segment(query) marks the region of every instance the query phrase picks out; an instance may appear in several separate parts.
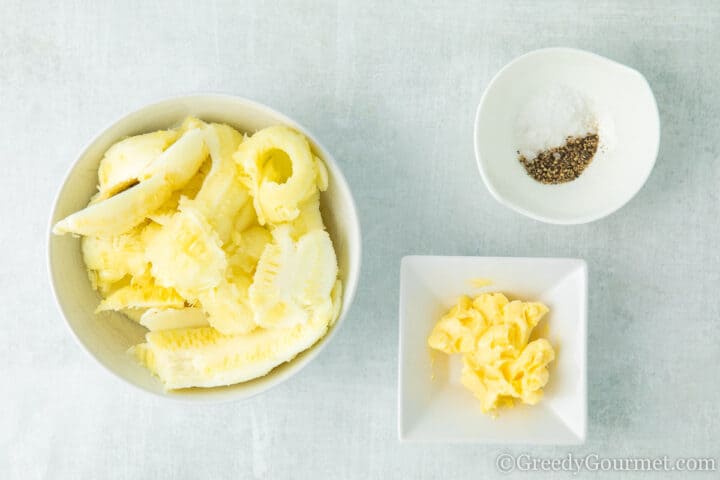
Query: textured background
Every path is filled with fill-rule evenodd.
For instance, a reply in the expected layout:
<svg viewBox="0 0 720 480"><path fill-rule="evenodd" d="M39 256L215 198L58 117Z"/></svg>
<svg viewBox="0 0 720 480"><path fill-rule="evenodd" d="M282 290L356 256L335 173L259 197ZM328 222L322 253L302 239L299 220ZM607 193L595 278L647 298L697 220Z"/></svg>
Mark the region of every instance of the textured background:
<svg viewBox="0 0 720 480"><path fill-rule="evenodd" d="M4 0L0 33L0 199L4 227L0 240L0 365L0 478L429 478L478 479L496 475L495 456L505 451L546 456L594 453L605 456L720 456L719 318L720 244L719 80L720 6L716 1L678 2L674 0L562 2L424 2L410 8L379 1L349 2L58 2L54 4ZM336 155L355 193L363 226L365 255L360 290L343 330L315 362L284 385L244 403L204 407L169 404L134 391L101 370L71 339L51 299L45 264L45 232L53 195L79 148L102 127L129 110L164 96L197 91L228 92L265 102L304 123ZM517 447L398 444L396 430L397 303L399 259L409 253L439 254L584 257L590 267L589 366L589 428L587 444L577 447ZM636 68L646 75L657 97L663 126L659 160L646 186L629 205L608 218L585 226L556 227L529 220L496 204L481 183L472 152L472 122L477 103L492 74L515 56L536 48L557 45L585 48Z"/></svg>

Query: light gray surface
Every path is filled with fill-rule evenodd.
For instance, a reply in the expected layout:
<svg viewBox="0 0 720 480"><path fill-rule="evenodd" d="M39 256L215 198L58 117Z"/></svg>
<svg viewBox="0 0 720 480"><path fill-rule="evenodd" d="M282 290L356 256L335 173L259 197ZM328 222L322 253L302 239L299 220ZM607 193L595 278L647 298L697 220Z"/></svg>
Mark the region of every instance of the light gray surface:
<svg viewBox="0 0 720 480"><path fill-rule="evenodd" d="M378 1L305 3L194 2L66 2L54 6L14 0L3 2L0 35L0 153L4 168L0 183L4 228L0 241L0 312L4 333L0 342L0 478L57 478L487 478L496 473L495 456L504 451L550 457L594 452L602 456L720 456L719 320L720 244L719 80L720 6L716 1L566 2L428 2L409 8ZM312 365L287 383L246 403L190 408L142 395L109 376L74 344L53 304L45 268L45 231L52 198L65 171L84 142L120 114L160 97L195 91L219 91L245 96L271 105L308 126L335 155L354 190L363 226L365 255L360 289L353 309L340 334ZM587 444L579 447L517 447L398 444L396 429L397 300L399 259L408 253L531 256L573 256L586 258L590 268L589 361L589 428ZM636 68L646 75L657 96L663 128L659 160L646 186L629 205L605 220L578 227L551 227L522 217L496 204L481 183L472 152L472 123L476 105L491 76L513 57L538 47L561 45L585 48Z"/></svg>

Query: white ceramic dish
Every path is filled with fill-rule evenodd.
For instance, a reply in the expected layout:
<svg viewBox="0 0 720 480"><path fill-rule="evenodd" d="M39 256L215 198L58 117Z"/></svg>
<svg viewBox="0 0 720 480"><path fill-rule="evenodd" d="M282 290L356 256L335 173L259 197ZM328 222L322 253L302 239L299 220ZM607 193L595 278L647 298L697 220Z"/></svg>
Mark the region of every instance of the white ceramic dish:
<svg viewBox="0 0 720 480"><path fill-rule="evenodd" d="M335 160L307 130L291 119L263 105L237 97L225 95L193 95L168 99L142 108L125 116L105 129L83 149L68 172L58 193L51 213L50 226L67 215L84 207L96 190L98 164L104 152L114 143L123 137L170 127L177 124L188 115L194 115L204 120L226 123L244 132L252 132L271 125L283 124L291 126L308 137L316 154L323 159L329 170L329 188L321 197L323 216L336 250L344 289L344 301L340 317L328 334L309 350L261 378L233 386L208 389L193 389L177 392L165 392L158 380L126 353L129 347L142 341L146 330L118 313L110 312L99 315L93 314L100 298L91 288L81 254L79 239L69 235L57 236L48 233L48 257L51 284L59 307L71 331L86 351L113 374L140 389L163 397L199 402L215 402L245 398L261 392L289 378L310 362L335 335L347 314L356 290L361 262L361 239L359 222L351 192Z"/></svg>
<svg viewBox="0 0 720 480"><path fill-rule="evenodd" d="M638 71L595 54L570 48L549 48L534 51L513 60L492 79L481 100L476 115L474 137L476 158L481 175L491 194L502 204L529 217L549 223L564 224L579 224L597 220L621 208L641 189L653 168L659 148L660 124L656 102L648 82ZM532 179L518 161L515 134L515 123L521 107L534 95L553 85L567 86L589 97L607 118L614 131L614 138L608 152L599 152L591 164L577 180L562 185L544 185Z"/></svg>
<svg viewBox="0 0 720 480"><path fill-rule="evenodd" d="M398 426L400 441L506 443L523 444L579 444L585 441L587 416L586 367L587 267L585 261L576 259L542 258L410 256L402 258L399 313L399 373ZM551 310L536 328L544 332L556 351L556 359L549 365L550 375L543 400L535 406L518 405L512 409L502 410L495 419L483 414L474 396L460 384L461 357L430 352L426 339L437 321L463 294L476 295L482 291L500 291L512 298L544 302ZM481 289L473 289L467 281L473 278L490 278L494 285Z"/></svg>

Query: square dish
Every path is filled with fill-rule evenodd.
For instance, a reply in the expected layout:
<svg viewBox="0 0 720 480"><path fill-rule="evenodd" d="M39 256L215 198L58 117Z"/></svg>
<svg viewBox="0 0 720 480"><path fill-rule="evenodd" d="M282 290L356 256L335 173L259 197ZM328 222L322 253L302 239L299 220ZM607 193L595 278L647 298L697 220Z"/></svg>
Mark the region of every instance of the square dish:
<svg viewBox="0 0 720 480"><path fill-rule="evenodd" d="M584 260L556 258L406 256L401 261L399 316L398 429L400 441L505 443L510 444L579 444L584 442L586 433L587 402L586 381L587 266ZM477 295L482 291L497 291L505 293L510 299L544 302L551 310L536 328L544 332L556 351L556 359L549 365L550 375L543 399L535 406L521 405L501 410L496 419L482 413L477 400L460 382L462 360L458 355L448 356L439 352L432 355L426 340L439 318L451 308L461 294ZM489 278L494 284L482 289L473 288L468 281L474 278Z"/></svg>

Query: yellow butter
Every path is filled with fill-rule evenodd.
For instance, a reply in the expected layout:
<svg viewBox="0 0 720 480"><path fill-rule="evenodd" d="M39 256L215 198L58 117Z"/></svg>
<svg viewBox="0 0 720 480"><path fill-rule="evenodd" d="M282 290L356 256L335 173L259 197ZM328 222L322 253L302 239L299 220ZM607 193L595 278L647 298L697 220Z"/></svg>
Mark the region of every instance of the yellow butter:
<svg viewBox="0 0 720 480"><path fill-rule="evenodd" d="M535 302L510 301L501 293L484 293L473 299L464 295L436 324L428 339L428 346L447 354L463 354L462 384L472 392L479 401L483 412L495 415L499 408L513 406L516 399L526 404L534 405L542 398L543 389L549 378L547 366L555 357L554 349L546 339L541 338L530 341L532 330L549 310L544 304Z"/></svg>

